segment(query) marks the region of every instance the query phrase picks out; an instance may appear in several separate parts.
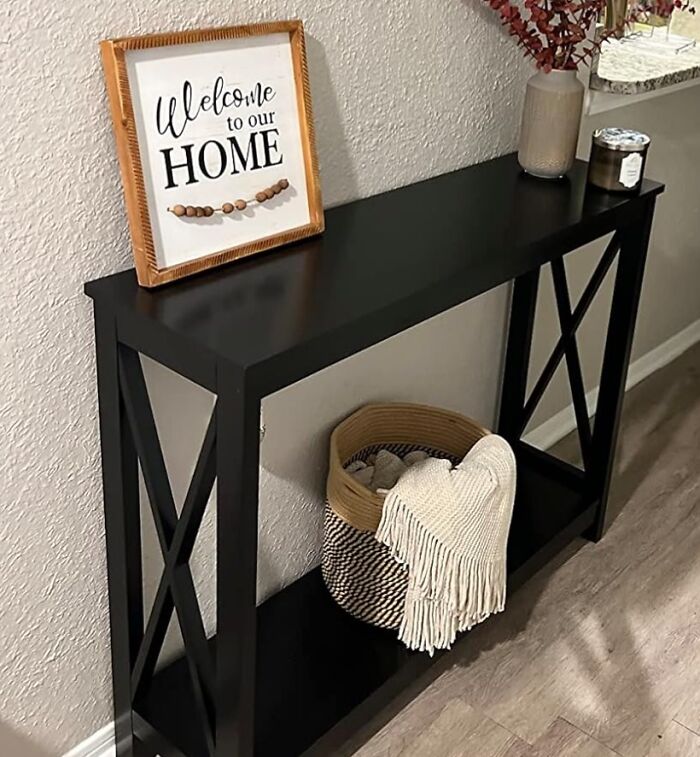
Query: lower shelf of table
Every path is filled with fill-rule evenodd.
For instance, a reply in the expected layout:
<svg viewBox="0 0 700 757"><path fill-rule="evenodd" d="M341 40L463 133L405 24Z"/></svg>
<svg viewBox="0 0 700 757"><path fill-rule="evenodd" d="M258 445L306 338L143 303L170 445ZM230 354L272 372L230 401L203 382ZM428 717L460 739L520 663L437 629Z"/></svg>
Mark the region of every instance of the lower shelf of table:
<svg viewBox="0 0 700 757"><path fill-rule="evenodd" d="M258 607L257 676L255 699L255 757L289 757L300 755L321 739L316 748L329 753L436 662L437 657L407 652L396 639L396 633L381 630L355 620L336 605L327 592L317 568ZM521 444L516 450L518 458L518 490L508 548L509 590L513 591L562 549L570 541L592 525L596 506L585 498L575 470ZM144 702L139 704L138 713L159 735L150 748L163 756L205 757L206 752L200 736L186 664L181 658L157 673ZM468 633L459 643L468 643Z"/></svg>

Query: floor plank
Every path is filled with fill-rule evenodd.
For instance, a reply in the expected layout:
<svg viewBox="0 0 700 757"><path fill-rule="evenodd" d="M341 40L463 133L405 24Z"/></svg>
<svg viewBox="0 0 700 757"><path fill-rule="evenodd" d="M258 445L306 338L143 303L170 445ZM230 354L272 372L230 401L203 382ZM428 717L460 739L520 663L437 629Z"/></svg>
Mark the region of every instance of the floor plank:
<svg viewBox="0 0 700 757"><path fill-rule="evenodd" d="M563 719L557 718L533 746L527 745L523 746L524 742L511 746L509 750L504 757L549 757L554 754L558 757L618 757L616 753L593 739Z"/></svg>
<svg viewBox="0 0 700 757"><path fill-rule="evenodd" d="M698 678L694 686L689 689L679 710L674 719L687 728L695 733L700 734L700 670L698 670Z"/></svg>
<svg viewBox="0 0 700 757"><path fill-rule="evenodd" d="M401 753L402 757L426 757L430 756L441 757L501 757L516 738L511 733L479 713L461 700L457 699L451 701L433 723L413 744L407 745Z"/></svg>
<svg viewBox="0 0 700 757"><path fill-rule="evenodd" d="M675 721L671 721L669 725L647 754L647 757L700 757L700 736Z"/></svg>
<svg viewBox="0 0 700 757"><path fill-rule="evenodd" d="M416 735L403 727L410 715L397 717L380 738L375 738L357 754L366 757L504 757L510 748L520 741L515 736L461 700L453 699L442 710L434 720Z"/></svg>
<svg viewBox="0 0 700 757"><path fill-rule="evenodd" d="M448 749L457 749L461 719L476 734L480 716L518 738L508 745L509 757L560 757L564 754L614 754L631 757L694 755L697 744L686 733L700 732L700 488L700 344L627 393L610 506L612 517L606 537L597 544L579 541L508 601L507 612L474 629L462 659L442 676L358 753L363 757L400 754L415 743L439 743L430 723L440 723ZM576 459L576 442L572 436L557 446L556 453L568 460ZM578 751L564 751L568 739ZM372 752L372 745L381 745L383 752Z"/></svg>

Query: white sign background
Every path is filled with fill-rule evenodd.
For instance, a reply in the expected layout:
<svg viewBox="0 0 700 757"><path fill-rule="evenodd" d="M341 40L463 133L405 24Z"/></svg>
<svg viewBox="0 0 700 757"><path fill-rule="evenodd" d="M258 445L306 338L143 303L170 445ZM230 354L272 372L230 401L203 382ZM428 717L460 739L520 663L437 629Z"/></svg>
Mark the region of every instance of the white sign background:
<svg viewBox="0 0 700 757"><path fill-rule="evenodd" d="M159 269L173 266L308 224L310 215L290 39L286 32L261 36L127 51L126 60L155 251ZM178 131L182 121L183 83L191 82L193 113L204 95L211 95L218 76L223 78L224 92L238 88L244 95L253 91L258 83L275 91L272 99L259 107L256 103L225 108L218 116L211 110L199 113L194 121L188 121L180 137L159 131L156 118L158 98L162 98L161 123L167 122L168 104L173 96L178 102ZM245 170L233 175L229 137L235 136L245 156L251 134L272 127L280 133L270 135L270 141L276 141L275 161L282 157L280 165ZM255 204L244 211L199 218L178 218L166 209L178 204L219 207L240 198L248 199L283 178L289 179L290 187L265 204ZM209 140L216 140L225 148L228 158L227 168L219 178L207 178L199 168L199 149ZM178 186L169 189L165 158L161 150L173 148L170 154L173 166L187 161L182 145L192 145L192 157L197 183L187 184L188 168L172 168ZM216 176L221 164L217 148L210 146L203 154L208 173ZM256 126L256 116L273 112L272 124ZM240 130L230 130L229 118L240 118L244 124Z"/></svg>

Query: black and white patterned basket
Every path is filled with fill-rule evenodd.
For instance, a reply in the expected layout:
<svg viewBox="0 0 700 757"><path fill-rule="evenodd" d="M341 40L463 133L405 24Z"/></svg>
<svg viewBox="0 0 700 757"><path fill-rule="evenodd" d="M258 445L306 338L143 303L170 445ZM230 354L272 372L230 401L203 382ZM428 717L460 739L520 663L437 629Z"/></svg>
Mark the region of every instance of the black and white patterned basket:
<svg viewBox="0 0 700 757"><path fill-rule="evenodd" d="M354 617L383 628L399 628L409 575L404 567L391 558L387 547L377 541L373 533L356 529L340 518L327 503L325 507L322 561L322 574L327 587L337 603Z"/></svg>
<svg viewBox="0 0 700 757"><path fill-rule="evenodd" d="M433 457L445 457L455 464L463 458L474 443L487 432L473 421L450 411L425 406L405 404L367 405L341 423L332 434L330 467L327 487L328 499L325 509L322 557L322 574L327 587L336 602L354 617L383 628L395 629L400 626L408 580L407 570L392 558L387 547L376 540L374 535L380 520L383 498L363 486L343 469L354 460L365 460L383 448L401 457L411 451L420 450Z"/></svg>

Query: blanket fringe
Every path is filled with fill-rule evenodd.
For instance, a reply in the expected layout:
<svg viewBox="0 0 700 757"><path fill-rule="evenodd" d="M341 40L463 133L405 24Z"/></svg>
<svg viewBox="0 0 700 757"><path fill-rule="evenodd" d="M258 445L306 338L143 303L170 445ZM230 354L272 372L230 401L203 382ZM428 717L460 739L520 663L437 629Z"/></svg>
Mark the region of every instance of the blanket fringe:
<svg viewBox="0 0 700 757"><path fill-rule="evenodd" d="M391 491L384 502L384 512L375 538L387 546L395 559L408 566L410 576L403 619L399 631L399 639L410 649L433 653L436 648L450 648L458 633L469 629L493 614L504 610L506 595L506 572L505 559L485 561L448 548L426 529L395 491Z"/></svg>

